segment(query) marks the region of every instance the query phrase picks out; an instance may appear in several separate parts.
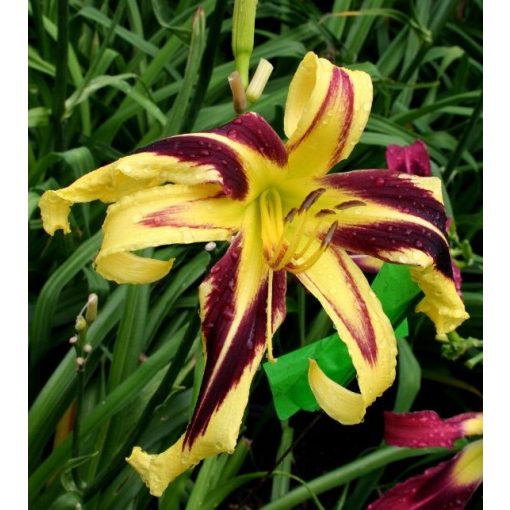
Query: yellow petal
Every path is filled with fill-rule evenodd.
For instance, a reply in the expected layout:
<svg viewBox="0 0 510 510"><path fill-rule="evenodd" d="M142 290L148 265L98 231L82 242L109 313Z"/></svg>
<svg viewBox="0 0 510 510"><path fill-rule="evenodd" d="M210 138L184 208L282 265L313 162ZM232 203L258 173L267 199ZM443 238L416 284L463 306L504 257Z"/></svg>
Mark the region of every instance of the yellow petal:
<svg viewBox="0 0 510 510"><path fill-rule="evenodd" d="M479 483L482 479L483 475L483 440L478 440L468 445L458 454L452 473L452 478L458 486L468 486Z"/></svg>
<svg viewBox="0 0 510 510"><path fill-rule="evenodd" d="M169 185L153 188L128 195L109 207L103 227L104 237L102 246L95 262L97 271L106 278L121 283L146 283L155 281L166 275L170 269L172 263L144 258L129 252L145 248L171 244L185 244L215 240L228 240L240 226L244 209L241 203L224 196L218 185L204 184L195 186Z"/></svg>
<svg viewBox="0 0 510 510"><path fill-rule="evenodd" d="M335 65L309 51L302 61L291 82L285 111L284 126L285 133L288 137L287 148L289 152L289 173L292 178L324 175L338 162L348 157L359 140L367 122L371 107L373 91L370 76L362 71L352 71Z"/></svg>
<svg viewBox="0 0 510 510"><path fill-rule="evenodd" d="M311 268L296 275L305 286L320 302L334 323L341 340L346 344L357 374L360 394L347 390L328 378L314 361L310 362L309 375L310 385L319 405L333 418L344 424L352 424L361 422L367 407L393 383L395 375L396 353L396 341L392 327L381 306L362 272L344 251L334 248L328 248Z"/></svg>
<svg viewBox="0 0 510 510"><path fill-rule="evenodd" d="M285 312L285 272L274 273L271 286L269 282L269 269L262 256L258 205L254 202L248 210L241 230L222 259L215 266L200 287L200 295L203 343L206 359L205 371L197 403L190 423L184 435L166 451L157 455L152 455L135 448L128 461L140 474L153 495L160 496L170 482L187 469L204 459L222 452L232 452L235 447L252 380L266 348L266 332L270 315L269 330L274 332L283 319ZM271 298L272 305L268 307L268 293L271 288L273 292Z"/></svg>
<svg viewBox="0 0 510 510"><path fill-rule="evenodd" d="M468 318L463 302L456 290L446 234L446 217L442 201L440 180L434 177L420 177L383 170L366 170L329 175L315 181L318 186L323 186L326 190L315 205L312 213L323 208L334 212L327 221L339 221L333 239L333 244L354 253L370 255L385 261L412 266L411 274L425 294L416 311L425 312L433 321L439 335L453 330ZM327 228L327 222L322 231Z"/></svg>
<svg viewBox="0 0 510 510"><path fill-rule="evenodd" d="M70 208L73 204L98 200L105 202L114 202L129 194L169 182L190 185L217 183L225 195L248 203L264 189L280 182L285 178L287 167L287 156L286 149L276 133L262 117L254 113L248 113L221 127L210 132L175 136L157 141L133 154L85 175L66 188L46 192L41 198L40 205L44 228L52 236L57 229L62 229L67 234L70 230L68 219Z"/></svg>

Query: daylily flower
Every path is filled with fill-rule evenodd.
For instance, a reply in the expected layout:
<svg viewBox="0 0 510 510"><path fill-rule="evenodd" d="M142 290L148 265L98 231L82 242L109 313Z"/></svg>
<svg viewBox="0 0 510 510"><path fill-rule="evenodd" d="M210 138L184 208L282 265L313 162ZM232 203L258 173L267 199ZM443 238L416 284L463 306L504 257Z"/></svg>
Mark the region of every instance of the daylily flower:
<svg viewBox="0 0 510 510"><path fill-rule="evenodd" d="M368 506L367 510L462 510L482 481L483 467L483 440L477 440L465 447L451 459L427 470L423 473L398 484ZM482 413L466 413L443 420L433 410L399 414L390 412L385 412L385 441L390 445L415 448L442 447L452 448L455 440L464 437L482 434L483 422Z"/></svg>
<svg viewBox="0 0 510 510"><path fill-rule="evenodd" d="M368 74L337 67L309 52L301 63L291 83L285 111L284 130L288 138L284 144L261 116L250 112L211 132L181 135L163 139L80 178L68 188L44 193L40 205L45 229L52 235L56 229L70 230L68 215L71 204L96 199L115 203L110 206L103 226L104 240L94 265L100 274L119 283L145 283L157 281L168 273L173 262L144 258L133 252L144 248L176 243L231 241L230 247L200 286L199 292L206 367L193 417L182 437L165 452L154 456L135 448L128 461L141 475L154 495L160 495L174 478L206 457L225 451L233 452L248 398L250 383L266 350L272 360L271 338L285 316L286 271L292 272L323 305L347 345L358 375L359 393L344 388L326 376L315 361L310 361L309 382L319 404L332 417L345 425L361 422L367 407L392 384L395 376L396 341L392 327L364 276L345 251L368 254L387 261L413 266L412 273L426 295L417 307L434 321L438 332L451 331L468 317L455 290L445 230L445 216L439 180L377 170L325 175L336 163L348 157L364 130L372 104L372 84Z"/></svg>

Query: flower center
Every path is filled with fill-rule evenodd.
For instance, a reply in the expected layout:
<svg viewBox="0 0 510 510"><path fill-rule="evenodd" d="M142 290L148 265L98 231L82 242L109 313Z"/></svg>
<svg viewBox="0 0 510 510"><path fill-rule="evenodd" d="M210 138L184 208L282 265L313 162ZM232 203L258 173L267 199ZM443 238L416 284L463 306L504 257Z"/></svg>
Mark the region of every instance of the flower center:
<svg viewBox="0 0 510 510"><path fill-rule="evenodd" d="M312 233L308 233L310 217L310 208L324 192L324 188L318 188L307 195L299 207L293 208L283 217L282 203L279 193L273 189L266 190L259 196L262 238L266 261L273 271L286 270L296 273L307 270L315 264L331 242L332 238L339 222L334 221L327 230L318 247L311 251L314 241L319 238L319 232L325 231L321 218L316 215L314 219L315 228Z"/></svg>

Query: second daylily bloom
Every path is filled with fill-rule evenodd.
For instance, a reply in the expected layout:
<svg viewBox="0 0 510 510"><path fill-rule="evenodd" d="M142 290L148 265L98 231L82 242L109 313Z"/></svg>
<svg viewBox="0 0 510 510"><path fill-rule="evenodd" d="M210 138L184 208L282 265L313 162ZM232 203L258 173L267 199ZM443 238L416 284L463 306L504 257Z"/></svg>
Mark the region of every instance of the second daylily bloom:
<svg viewBox="0 0 510 510"><path fill-rule="evenodd" d="M412 477L390 489L380 498L368 506L367 510L462 510L481 483L483 471L483 447L482 440L478 440L468 445L450 460L428 469L422 474ZM455 440L464 437L482 434L483 420L482 413L466 413L442 420L434 411L419 411L410 413L385 412L385 442L390 445L414 448L441 447L452 448Z"/></svg>
<svg viewBox="0 0 510 510"><path fill-rule="evenodd" d="M315 361L310 361L309 382L319 404L332 417L345 425L361 422L367 407L392 384L395 376L396 343L393 329L366 280L346 252L369 254L386 261L413 266L412 274L426 295L417 308L430 316L439 332L451 331L468 317L455 290L445 230L445 216L439 180L386 171L372 170L326 175L330 168L350 154L366 126L372 102L372 83L367 73L340 68L308 52L291 82L285 113L284 129L288 139L284 144L262 117L251 112L209 132L165 138L84 176L67 188L45 193L40 202L45 229L52 235L56 229L70 230L68 215L71 204L98 199L112 203L103 226L104 241L95 263L98 273L119 283L149 283L167 275L173 262L148 259L134 253L144 248L175 243L230 241L230 247L200 286L199 292L206 367L200 392L190 424L178 442L160 455L150 455L136 447L128 461L141 475L154 495L160 495L174 478L206 457L234 449L252 380L265 351L272 360L271 338L285 316L286 271L292 272L323 305L347 346L357 372L359 392L348 390L327 377Z"/></svg>

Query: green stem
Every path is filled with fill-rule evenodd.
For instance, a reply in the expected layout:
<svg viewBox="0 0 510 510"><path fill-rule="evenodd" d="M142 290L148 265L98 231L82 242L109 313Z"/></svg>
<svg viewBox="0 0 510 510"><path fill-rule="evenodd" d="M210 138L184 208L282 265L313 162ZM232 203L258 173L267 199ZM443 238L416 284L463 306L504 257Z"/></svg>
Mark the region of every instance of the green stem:
<svg viewBox="0 0 510 510"><path fill-rule="evenodd" d="M300 346L302 347L305 345L306 335L306 323L305 319L306 309L306 303L304 287L299 285L297 290L298 312L298 326Z"/></svg>
<svg viewBox="0 0 510 510"><path fill-rule="evenodd" d="M85 491L83 498L84 503L90 500L96 494L111 483L118 473L125 466L125 458L130 452L140 435L146 428L152 418L154 408L167 398L192 346L197 334L197 329L199 325L199 318L198 314L194 314L191 319L183 339L175 356L158 388L147 404L137 424L129 435L124 443L115 456L111 460L108 465L89 486Z"/></svg>
<svg viewBox="0 0 510 510"><path fill-rule="evenodd" d="M260 510L285 510L293 508L297 505L311 498L312 493L317 495L342 485L350 481L361 477L381 467L407 458L423 456L433 453L439 453L444 452L445 455L451 454L451 450L435 448L425 449L415 449L384 446L373 452L309 482L306 486L299 487L289 492L283 497L262 507Z"/></svg>
<svg viewBox="0 0 510 510"><path fill-rule="evenodd" d="M77 367L77 378L76 401L76 408L73 429L72 441L71 456L73 458L78 458L80 455L79 443L80 435L80 426L82 410L84 389L85 385L84 378L84 367ZM81 489L81 482L79 472L79 466L75 466L72 471L73 479L77 488ZM77 354L78 356L78 349Z"/></svg>

